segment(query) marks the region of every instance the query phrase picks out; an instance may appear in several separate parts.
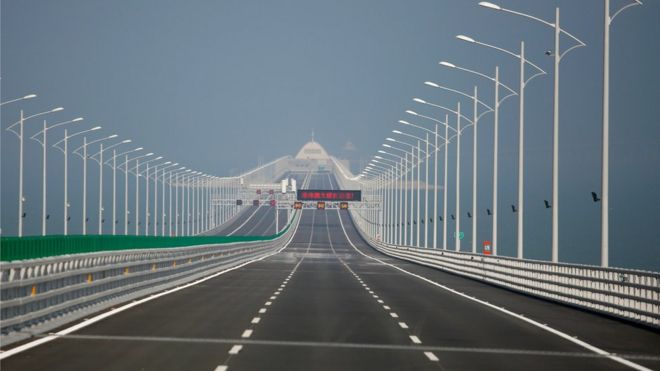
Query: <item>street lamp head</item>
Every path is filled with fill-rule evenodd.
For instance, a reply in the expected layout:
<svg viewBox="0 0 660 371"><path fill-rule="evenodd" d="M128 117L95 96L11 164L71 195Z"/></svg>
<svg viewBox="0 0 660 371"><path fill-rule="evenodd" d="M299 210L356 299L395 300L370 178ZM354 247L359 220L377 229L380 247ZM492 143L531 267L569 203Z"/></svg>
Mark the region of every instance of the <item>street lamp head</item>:
<svg viewBox="0 0 660 371"><path fill-rule="evenodd" d="M425 85L430 86L435 88L439 88L440 87L439 85L435 83L430 81L428 81L424 82Z"/></svg>
<svg viewBox="0 0 660 371"><path fill-rule="evenodd" d="M465 35L457 35L456 38L460 40L472 43L474 43L476 42L475 39L472 38Z"/></svg>
<svg viewBox="0 0 660 371"><path fill-rule="evenodd" d="M453 64L445 61L441 61L440 63L439 61L439 64L446 67L454 68L457 67Z"/></svg>
<svg viewBox="0 0 660 371"><path fill-rule="evenodd" d="M182 167L177 170L185 170L186 168L187 167Z"/></svg>
<svg viewBox="0 0 660 371"><path fill-rule="evenodd" d="M377 155L373 157L377 158L375 159L383 159L383 157Z"/></svg>
<svg viewBox="0 0 660 371"><path fill-rule="evenodd" d="M386 138L386 140L392 142L396 142L396 140L392 138L388 138L390 137ZM391 148L391 146L388 145L386 146Z"/></svg>
<svg viewBox="0 0 660 371"><path fill-rule="evenodd" d="M121 142L122 144L129 143L132 141L129 139L127 140L125 140Z"/></svg>
<svg viewBox="0 0 660 371"><path fill-rule="evenodd" d="M419 116L417 115L419 114L414 111L410 110L406 110L405 112L412 115L417 116Z"/></svg>
<svg viewBox="0 0 660 371"><path fill-rule="evenodd" d="M77 118L76 118L71 121L72 123L75 122L79 122L84 120L84 118L83 117L79 117Z"/></svg>
<svg viewBox="0 0 660 371"><path fill-rule="evenodd" d="M397 130L392 130L392 133L397 134L403 134L401 131Z"/></svg>
<svg viewBox="0 0 660 371"><path fill-rule="evenodd" d="M159 160L163 158L164 157L160 156L154 159L155 160Z"/></svg>
<svg viewBox="0 0 660 371"><path fill-rule="evenodd" d="M101 128L101 126L95 126L97 127L92 127L94 128L90 129L90 131L94 131L102 129Z"/></svg>
<svg viewBox="0 0 660 371"><path fill-rule="evenodd" d="M499 6L489 2L483 1L478 3L480 6L496 10L500 10L503 9Z"/></svg>
<svg viewBox="0 0 660 371"><path fill-rule="evenodd" d="M55 112L62 111L63 109L63 107L58 107L53 109L49 112Z"/></svg>
<svg viewBox="0 0 660 371"><path fill-rule="evenodd" d="M151 156L155 153L149 153L144 156L146 157Z"/></svg>
<svg viewBox="0 0 660 371"><path fill-rule="evenodd" d="M172 164L172 166L178 166L179 164L180 163L176 163Z"/></svg>
<svg viewBox="0 0 660 371"><path fill-rule="evenodd" d="M404 120L398 120L398 122L404 125L408 125L412 126L413 125L408 122Z"/></svg>
<svg viewBox="0 0 660 371"><path fill-rule="evenodd" d="M387 152L383 150L378 150L378 153L386 154Z"/></svg>
<svg viewBox="0 0 660 371"><path fill-rule="evenodd" d="M30 94L25 96L21 99L31 99L37 97L37 95L35 94Z"/></svg>
<svg viewBox="0 0 660 371"><path fill-rule="evenodd" d="M168 162L163 163L163 165L167 165L171 163L171 161L166 161Z"/></svg>
<svg viewBox="0 0 660 371"><path fill-rule="evenodd" d="M143 150L143 147L139 147L133 150L134 151L138 151Z"/></svg>
<svg viewBox="0 0 660 371"><path fill-rule="evenodd" d="M413 102L414 101L418 103L424 104L428 103L426 101L419 98L413 98Z"/></svg>

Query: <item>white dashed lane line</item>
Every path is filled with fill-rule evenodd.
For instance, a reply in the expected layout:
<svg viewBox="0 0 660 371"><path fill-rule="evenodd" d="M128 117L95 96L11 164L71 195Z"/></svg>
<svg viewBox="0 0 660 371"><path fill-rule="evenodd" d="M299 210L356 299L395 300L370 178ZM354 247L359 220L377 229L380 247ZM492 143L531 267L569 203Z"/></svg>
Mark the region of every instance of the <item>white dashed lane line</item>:
<svg viewBox="0 0 660 371"><path fill-rule="evenodd" d="M238 354L241 350L243 346L241 345L234 345L229 351L228 353L232 355Z"/></svg>
<svg viewBox="0 0 660 371"><path fill-rule="evenodd" d="M253 331L252 329L248 329L244 331L241 336L243 338L248 338L252 335Z"/></svg>

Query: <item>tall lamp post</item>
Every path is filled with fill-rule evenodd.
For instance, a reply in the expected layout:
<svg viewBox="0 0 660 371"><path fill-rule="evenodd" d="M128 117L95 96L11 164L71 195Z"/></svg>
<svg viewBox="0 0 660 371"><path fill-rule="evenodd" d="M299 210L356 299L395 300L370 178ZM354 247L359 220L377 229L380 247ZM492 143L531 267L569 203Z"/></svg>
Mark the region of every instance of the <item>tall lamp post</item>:
<svg viewBox="0 0 660 371"><path fill-rule="evenodd" d="M445 90L471 99L473 103L473 116L472 120L467 119L472 123L463 128L463 130L470 126L473 126L473 136L472 191L472 253L477 253L477 204L477 200L478 158L477 154L478 144L478 121L486 114L494 111L491 107L478 99L478 90L476 85L474 88L474 93L472 95L428 81L423 84L428 86ZM454 113L454 111L443 106L427 102L418 98L413 98L415 102L443 109ZM479 104L485 108L481 114L477 113Z"/></svg>
<svg viewBox="0 0 660 371"><path fill-rule="evenodd" d="M118 137L117 133L109 136L95 140L91 142L87 142L87 138L83 136L83 145L75 149L73 153L81 157L83 161L83 194L82 196L83 200L82 217L82 234L85 235L87 234L87 227L86 229L87 221L87 157L88 159L87 151L87 147L92 144L112 139ZM79 151L82 150L82 153Z"/></svg>
<svg viewBox="0 0 660 371"><path fill-rule="evenodd" d="M549 22L531 15L504 8L492 3L483 1L478 4L483 7L519 16L539 22L553 29L554 29L554 49L552 53L554 57L554 76L553 133L553 157L552 180L552 262L558 262L559 212L559 183L558 179L559 175L559 89L559 65L562 58L573 49L586 46L586 44L570 33L562 29L560 25L560 11L558 7L555 10L555 23ZM563 33L577 43L562 52L560 48L560 36ZM493 241L493 248L495 252L497 247Z"/></svg>
<svg viewBox="0 0 660 371"><path fill-rule="evenodd" d="M42 225L41 232L42 236L46 236L46 225L48 217L47 212L47 194L46 190L47 186L47 131L54 128L65 125L82 121L82 117L60 122L52 125L48 128L46 120L43 121L43 129L29 138L38 142L42 147ZM41 140L37 137L41 134L42 136Z"/></svg>
<svg viewBox="0 0 660 371"><path fill-rule="evenodd" d="M94 131L101 129L101 126L97 126L90 129L85 130L69 135L66 128L64 131L64 138L52 145L56 148L62 151L64 156L64 194L63 231L63 235L68 235L68 221L69 223L68 209L70 206L68 200L68 140L73 137L89 132ZM61 143L63 143L63 147L57 146Z"/></svg>
<svg viewBox="0 0 660 371"><path fill-rule="evenodd" d="M25 117L23 109L20 112L20 119L5 129L10 131L19 137L19 184L18 205L19 203L18 212L18 237L23 237L23 204L25 200L23 193L23 177L24 141L24 124L27 120L51 113L62 111L63 107L58 107L53 109L35 114ZM15 99L10 101L4 102L4 104L10 103L16 101ZM12 129L17 125L19 126L18 131ZM24 97L18 100L20 100L26 97Z"/></svg>
<svg viewBox="0 0 660 371"><path fill-rule="evenodd" d="M632 2L620 8L610 17L610 0L604 0L604 21L603 76L603 102L602 107L603 111L602 120L602 152L601 187L601 267L609 267L609 107L610 95L609 91L610 79L610 27L615 17L627 8L638 5L642 5L641 0L632 0Z"/></svg>
<svg viewBox="0 0 660 371"><path fill-rule="evenodd" d="M143 147L139 147L132 150L127 151L117 154L113 148L113 156L104 163L111 167L113 171L112 179L112 235L116 235L116 226L118 222L116 215L116 175L117 165L116 161L117 157L124 156L127 163L128 154L136 152L143 150ZM124 191L125 201L125 207L127 210L127 193L128 177L126 174L125 179L125 187Z"/></svg>
<svg viewBox="0 0 660 371"><path fill-rule="evenodd" d="M92 159L98 162L99 166L99 193L98 216L98 234L101 235L103 234L103 210L104 212L103 203L103 155L104 151L105 151L123 144L131 143L131 139L127 140L124 140L104 148L102 143L100 143L100 148L98 152L90 157ZM97 155L99 159L94 159Z"/></svg>
<svg viewBox="0 0 660 371"><path fill-rule="evenodd" d="M496 255L498 247L497 241L498 237L497 229L498 223L498 158L499 154L498 150L499 142L499 105L510 97L517 95L517 93L506 85L500 82L499 77L499 67L495 66L495 76L493 77L487 75L476 71L461 67L445 61L441 61L439 64L443 66L460 70L482 77L494 82L495 91L494 108L494 119L493 172L493 231L492 238L493 254ZM510 92L510 93L501 99L499 97L500 86L503 87Z"/></svg>
<svg viewBox="0 0 660 371"><path fill-rule="evenodd" d="M535 64L525 58L525 46L524 41L521 41L519 54L510 51L490 44L475 40L474 38L463 35L456 35L457 39L496 50L514 57L519 60L519 87L518 91L519 99L519 146L518 179L518 197L517 220L518 224L517 243L517 258L523 259L524 237L524 142L524 116L525 94L525 88L528 83L536 77L546 75L546 72ZM537 72L531 76L526 78L526 65L533 67Z"/></svg>
<svg viewBox="0 0 660 371"><path fill-rule="evenodd" d="M149 157L153 155L153 153L149 153L137 156L133 158L129 159L127 155L124 156L124 168L122 169L120 164L118 168L124 172L124 235L128 235L128 226L129 220L128 216L130 212L128 205L128 184L129 176L131 171L129 168L129 163L135 160L136 164L135 170L136 180L136 198L138 194L139 186L137 181L138 177L137 172L139 169L139 159ZM136 216L137 214L137 206L136 208ZM135 223L137 226L137 218ZM137 204L137 198L136 200L136 206Z"/></svg>

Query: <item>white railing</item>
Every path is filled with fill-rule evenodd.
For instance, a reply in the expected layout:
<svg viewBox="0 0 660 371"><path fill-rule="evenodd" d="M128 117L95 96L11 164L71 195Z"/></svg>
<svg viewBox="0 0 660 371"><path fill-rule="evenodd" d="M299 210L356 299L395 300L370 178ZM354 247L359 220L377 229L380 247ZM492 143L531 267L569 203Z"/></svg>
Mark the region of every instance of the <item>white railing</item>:
<svg viewBox="0 0 660 371"><path fill-rule="evenodd" d="M368 236L358 227L358 231L369 244L386 255L442 270L519 292L633 321L654 327L660 327L660 273L627 269L603 268L596 266L558 263L450 251L441 249L430 249L406 247L385 244Z"/></svg>

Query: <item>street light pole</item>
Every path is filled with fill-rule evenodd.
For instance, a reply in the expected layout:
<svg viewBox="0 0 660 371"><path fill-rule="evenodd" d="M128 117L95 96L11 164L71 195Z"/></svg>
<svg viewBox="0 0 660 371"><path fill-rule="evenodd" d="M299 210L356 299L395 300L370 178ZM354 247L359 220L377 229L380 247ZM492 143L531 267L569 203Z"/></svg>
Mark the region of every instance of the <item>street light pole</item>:
<svg viewBox="0 0 660 371"><path fill-rule="evenodd" d="M24 123L29 119L63 110L62 106L53 109L25 117L22 109L20 112L20 119L5 129L12 132L19 137L19 184L18 205L19 203L18 212L18 237L23 237L23 204L25 200L23 192L24 144ZM17 132L11 128L19 124L19 131ZM4 102L4 104L10 103L17 100L13 100L11 101ZM28 99L27 96L20 99Z"/></svg>
<svg viewBox="0 0 660 371"><path fill-rule="evenodd" d="M101 129L100 125L96 127L78 132L68 136L68 132L65 128L64 134L64 138L52 145L58 149L59 149L63 152L64 158L64 198L63 223L63 235L68 235L68 225L69 219L68 210L70 206L68 200L68 140L73 137L89 132L94 131ZM58 146L61 143L63 143L63 148Z"/></svg>
<svg viewBox="0 0 660 371"><path fill-rule="evenodd" d="M42 147L42 225L41 232L42 236L46 236L47 210L47 136L47 131L59 126L79 122L84 119L80 117L75 119L61 122L48 127L46 119L43 122L43 129L32 136L31 138L39 143ZM42 134L42 141L38 139L39 134Z"/></svg>

